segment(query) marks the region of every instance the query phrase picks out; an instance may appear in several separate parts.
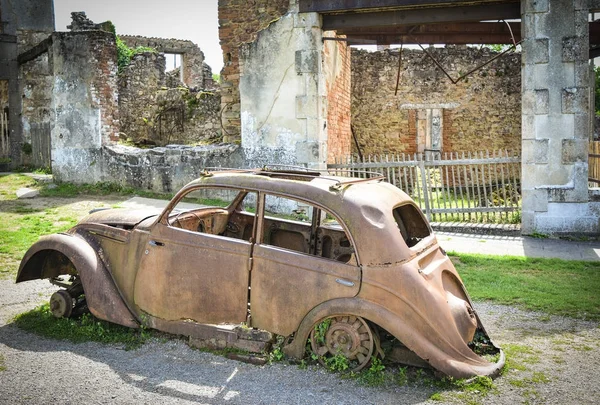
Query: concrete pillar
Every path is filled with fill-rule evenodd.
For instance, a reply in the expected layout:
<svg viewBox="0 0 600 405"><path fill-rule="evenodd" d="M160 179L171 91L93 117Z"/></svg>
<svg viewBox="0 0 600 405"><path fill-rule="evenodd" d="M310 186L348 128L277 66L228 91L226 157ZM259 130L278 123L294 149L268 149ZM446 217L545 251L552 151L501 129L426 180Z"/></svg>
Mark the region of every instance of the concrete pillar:
<svg viewBox="0 0 600 405"><path fill-rule="evenodd" d="M242 47L240 51L240 99L242 138L241 144L248 166L254 166L266 163L275 163L306 166L312 168L325 168L327 159L327 131L326 127L327 109L325 78L323 71L323 48L320 16L316 13L297 13L297 4L291 4L289 13L259 33L255 41Z"/></svg>
<svg viewBox="0 0 600 405"><path fill-rule="evenodd" d="M576 0L522 0L522 34L523 38L522 75L522 230L525 235L536 232L548 234L598 232L598 216L590 210L587 181L587 154L590 125L588 104L591 94L589 75L589 42L587 2Z"/></svg>

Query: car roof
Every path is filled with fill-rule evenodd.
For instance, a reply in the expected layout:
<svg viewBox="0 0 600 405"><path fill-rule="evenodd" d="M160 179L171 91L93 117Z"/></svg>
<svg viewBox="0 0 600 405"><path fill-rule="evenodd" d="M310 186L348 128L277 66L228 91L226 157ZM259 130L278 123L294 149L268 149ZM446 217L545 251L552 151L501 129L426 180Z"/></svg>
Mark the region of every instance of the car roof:
<svg viewBox="0 0 600 405"><path fill-rule="evenodd" d="M408 195L394 186L384 181L382 176L372 179L364 179L322 175L311 175L278 171L264 172L259 169L255 171L233 171L211 172L189 183L184 189L193 188L201 185L227 187L261 191L301 200L321 206L338 216L350 233L363 264L373 264L392 263L405 260L414 253L406 246L393 216L393 209L402 204L415 204Z"/></svg>

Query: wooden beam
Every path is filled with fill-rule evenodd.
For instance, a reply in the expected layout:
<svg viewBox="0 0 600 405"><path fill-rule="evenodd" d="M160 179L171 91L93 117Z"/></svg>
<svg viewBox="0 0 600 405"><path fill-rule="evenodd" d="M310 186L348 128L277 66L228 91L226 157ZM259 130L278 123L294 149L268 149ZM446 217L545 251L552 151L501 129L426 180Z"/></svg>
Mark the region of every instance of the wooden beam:
<svg viewBox="0 0 600 405"><path fill-rule="evenodd" d="M52 36L50 36L33 47L26 51L18 55L17 60L20 65L35 59L41 55L47 52L49 48L52 44Z"/></svg>
<svg viewBox="0 0 600 405"><path fill-rule="evenodd" d="M495 3L503 3L518 2L518 0L422 0L299 0L299 11L303 12L336 13L352 11L374 11L388 9L413 8L448 6L464 6L476 4Z"/></svg>
<svg viewBox="0 0 600 405"><path fill-rule="evenodd" d="M509 3L507 4L494 4L465 7L430 8L426 9L382 12L327 15L323 15L323 30L342 30L352 28L390 26L412 25L457 22L476 22L486 20L515 19L520 19L520 3Z"/></svg>
<svg viewBox="0 0 600 405"><path fill-rule="evenodd" d="M520 42L520 23L484 23L453 23L387 27L372 27L337 30L337 35L346 35L349 39L351 44L367 42L371 43L375 42L382 45L397 44L434 44L441 43L464 44L513 44L513 37L515 42Z"/></svg>
<svg viewBox="0 0 600 405"><path fill-rule="evenodd" d="M498 34L485 34L469 35L453 33L448 34L430 34L408 35L365 35L355 36L351 35L347 36L348 42L351 45L369 44L386 45L402 44L406 45L427 44L453 44L457 45L480 44L494 44L513 45L512 39ZM516 42L520 39L515 38Z"/></svg>

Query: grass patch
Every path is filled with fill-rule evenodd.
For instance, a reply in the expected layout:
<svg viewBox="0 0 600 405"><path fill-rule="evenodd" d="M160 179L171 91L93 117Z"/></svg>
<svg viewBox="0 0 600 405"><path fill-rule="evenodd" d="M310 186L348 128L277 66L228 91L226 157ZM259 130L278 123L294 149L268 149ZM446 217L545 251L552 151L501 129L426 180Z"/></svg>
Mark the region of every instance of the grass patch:
<svg viewBox="0 0 600 405"><path fill-rule="evenodd" d="M37 181L30 177L20 174L13 174L9 175L0 175L0 201L11 200L16 200L17 198L15 191L20 188L27 187L33 187L37 185Z"/></svg>
<svg viewBox="0 0 600 405"><path fill-rule="evenodd" d="M1 353L0 355L0 372L6 370L5 360L3 355Z"/></svg>
<svg viewBox="0 0 600 405"><path fill-rule="evenodd" d="M58 197L69 198L76 197L80 195L122 195L126 196L133 195L137 195L143 197L170 200L174 194L168 194L158 193L136 189L109 182L100 182L93 184L84 184L62 183L50 185L44 185L39 192L42 197Z"/></svg>
<svg viewBox="0 0 600 405"><path fill-rule="evenodd" d="M69 229L77 222L77 218L65 215L61 215L58 219L54 214L50 212L31 209L17 205L9 206L3 205L3 212L0 212L0 276L9 276L15 273L18 267L19 262L28 248L42 235L50 234L63 231Z"/></svg>
<svg viewBox="0 0 600 405"><path fill-rule="evenodd" d="M598 320L600 316L600 285L600 262L570 261L554 259L463 254L455 254L459 258L455 264L473 300L491 300L502 304L516 305L529 310L541 311L550 314Z"/></svg>
<svg viewBox="0 0 600 405"><path fill-rule="evenodd" d="M88 342L90 341L108 344L124 344L127 350L134 349L145 343L151 335L146 329L133 329L99 320L90 314L85 314L78 318L56 318L51 314L48 303L16 316L13 321L15 325L22 329L51 339L66 340L76 343Z"/></svg>

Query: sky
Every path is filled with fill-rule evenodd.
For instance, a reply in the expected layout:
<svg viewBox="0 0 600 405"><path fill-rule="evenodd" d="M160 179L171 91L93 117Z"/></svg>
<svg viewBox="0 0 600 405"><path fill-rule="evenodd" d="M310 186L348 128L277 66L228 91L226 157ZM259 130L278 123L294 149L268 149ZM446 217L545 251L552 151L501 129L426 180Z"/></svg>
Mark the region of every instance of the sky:
<svg viewBox="0 0 600 405"><path fill-rule="evenodd" d="M70 13L74 11L85 11L88 18L97 23L111 20L116 27L117 34L137 35L164 38L172 38L190 40L199 46L205 56L205 62L209 64L212 69L213 73L219 73L223 65L222 52L219 44L218 27L217 0L59 0L54 0L55 24L57 31L67 31L66 27L71 21Z"/></svg>

